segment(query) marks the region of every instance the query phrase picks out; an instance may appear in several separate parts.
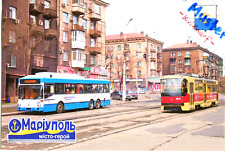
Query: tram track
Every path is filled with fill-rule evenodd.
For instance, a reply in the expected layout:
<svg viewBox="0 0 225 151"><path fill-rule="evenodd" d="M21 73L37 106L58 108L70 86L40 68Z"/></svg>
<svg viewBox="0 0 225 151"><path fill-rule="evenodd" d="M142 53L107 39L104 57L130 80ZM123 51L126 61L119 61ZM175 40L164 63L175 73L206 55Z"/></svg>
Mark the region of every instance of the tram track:
<svg viewBox="0 0 225 151"><path fill-rule="evenodd" d="M70 120L76 125L76 129L77 143L79 143L97 138L114 134L133 129L151 124L157 123L183 116L186 116L190 113L170 112L162 112L159 105L148 107L142 106L138 106L137 105L135 109L130 103L125 105L119 105L124 107L128 109L124 109L115 111L106 111L111 108L103 108L104 113L95 113L91 115L85 115L73 117L56 118L53 120ZM12 149L10 150L18 149L18 145L27 146L22 148L25 150L35 149L40 150L46 150L59 149L65 146L73 145L74 144L60 143L62 144L48 143L15 143L15 145L4 140L2 143L3 149ZM97 111L98 110L92 110ZM81 112L83 111L78 111Z"/></svg>

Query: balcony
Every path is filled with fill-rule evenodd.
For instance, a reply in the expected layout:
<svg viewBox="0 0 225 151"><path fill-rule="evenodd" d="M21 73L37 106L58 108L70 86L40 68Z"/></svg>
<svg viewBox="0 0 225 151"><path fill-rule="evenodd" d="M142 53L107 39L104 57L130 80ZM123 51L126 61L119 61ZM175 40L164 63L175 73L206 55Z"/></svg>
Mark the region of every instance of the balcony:
<svg viewBox="0 0 225 151"><path fill-rule="evenodd" d="M85 12L83 6L77 3L73 3L72 6L72 12L77 15L81 15L85 14Z"/></svg>
<svg viewBox="0 0 225 151"><path fill-rule="evenodd" d="M187 55L187 54L183 57L186 58L190 58L191 56L192 55Z"/></svg>
<svg viewBox="0 0 225 151"><path fill-rule="evenodd" d="M159 63L162 63L162 60L161 59L157 59L158 64Z"/></svg>
<svg viewBox="0 0 225 151"><path fill-rule="evenodd" d="M151 57L150 60L156 62L156 58Z"/></svg>
<svg viewBox="0 0 225 151"><path fill-rule="evenodd" d="M55 18L57 18L57 11L49 8L45 8L43 12L43 16L48 19Z"/></svg>
<svg viewBox="0 0 225 151"><path fill-rule="evenodd" d="M93 29L91 30L90 31L90 35L93 37L98 38L96 37L101 37L101 31L99 30Z"/></svg>
<svg viewBox="0 0 225 151"><path fill-rule="evenodd" d="M85 42L77 41L72 41L72 48L85 49Z"/></svg>
<svg viewBox="0 0 225 151"><path fill-rule="evenodd" d="M44 5L40 4L42 5L34 4L30 4L29 7L29 11L34 14L39 14L43 13L44 7Z"/></svg>
<svg viewBox="0 0 225 151"><path fill-rule="evenodd" d="M155 49L151 49L150 52L156 52L156 50Z"/></svg>
<svg viewBox="0 0 225 151"><path fill-rule="evenodd" d="M57 37L57 30L55 29L45 29L45 37L48 38L53 38Z"/></svg>
<svg viewBox="0 0 225 151"><path fill-rule="evenodd" d="M93 55L100 54L101 54L101 48L99 47L90 47L89 51L90 53L91 54L95 54Z"/></svg>
<svg viewBox="0 0 225 151"><path fill-rule="evenodd" d="M30 35L33 36L42 35L44 32L44 27L36 24L32 24L31 28L30 29Z"/></svg>
<svg viewBox="0 0 225 151"><path fill-rule="evenodd" d="M85 31L84 27L77 24L73 24L72 26L72 30L76 30Z"/></svg>
<svg viewBox="0 0 225 151"><path fill-rule="evenodd" d="M80 68L84 68L84 62L83 61L73 60L72 61L72 67Z"/></svg>
<svg viewBox="0 0 225 151"><path fill-rule="evenodd" d="M90 19L93 21L100 21L101 19L101 15L96 13L93 11L92 11L90 15Z"/></svg>

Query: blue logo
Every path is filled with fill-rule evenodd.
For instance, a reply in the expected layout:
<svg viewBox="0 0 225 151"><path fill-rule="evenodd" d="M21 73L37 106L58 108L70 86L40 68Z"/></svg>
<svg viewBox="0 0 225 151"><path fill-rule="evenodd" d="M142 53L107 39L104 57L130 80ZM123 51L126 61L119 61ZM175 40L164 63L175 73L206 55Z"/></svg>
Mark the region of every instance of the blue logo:
<svg viewBox="0 0 225 151"><path fill-rule="evenodd" d="M17 119L12 119L9 123L8 127L11 132L16 133L20 131L21 129L21 122Z"/></svg>

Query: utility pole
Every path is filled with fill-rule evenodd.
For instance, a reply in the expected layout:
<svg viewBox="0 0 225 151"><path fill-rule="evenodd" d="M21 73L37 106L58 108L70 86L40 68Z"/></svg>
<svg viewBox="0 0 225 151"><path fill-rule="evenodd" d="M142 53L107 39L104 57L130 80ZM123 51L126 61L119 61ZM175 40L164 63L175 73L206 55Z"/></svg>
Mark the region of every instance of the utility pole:
<svg viewBox="0 0 225 151"><path fill-rule="evenodd" d="M148 38L147 36L147 41L146 54L145 56L146 62L147 73L146 78L146 98L150 97L149 96L149 94L148 91L149 93L148 88L148 81L149 75L148 77L149 73L149 49Z"/></svg>
<svg viewBox="0 0 225 151"><path fill-rule="evenodd" d="M126 44L126 35L124 31L124 47L123 51L124 55L123 66L123 94L122 101L125 101L126 99L126 72L125 74L126 70L125 67L126 69L126 65L125 58L126 60L125 56L126 52L125 54ZM125 30L126 28L133 19L134 18L130 18L130 19L126 25Z"/></svg>

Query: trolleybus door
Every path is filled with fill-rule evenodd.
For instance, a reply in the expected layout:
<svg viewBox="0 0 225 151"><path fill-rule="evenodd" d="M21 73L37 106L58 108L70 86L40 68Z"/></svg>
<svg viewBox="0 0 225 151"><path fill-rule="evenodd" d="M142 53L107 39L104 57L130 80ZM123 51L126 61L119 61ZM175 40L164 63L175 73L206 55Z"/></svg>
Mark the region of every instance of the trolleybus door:
<svg viewBox="0 0 225 151"><path fill-rule="evenodd" d="M206 101L206 83L204 83L203 86L203 94L204 104Z"/></svg>
<svg viewBox="0 0 225 151"><path fill-rule="evenodd" d="M190 84L190 88L189 86L190 90L189 93L190 91L190 104L191 108L193 108L194 102L193 91L194 93L194 83L192 81Z"/></svg>

